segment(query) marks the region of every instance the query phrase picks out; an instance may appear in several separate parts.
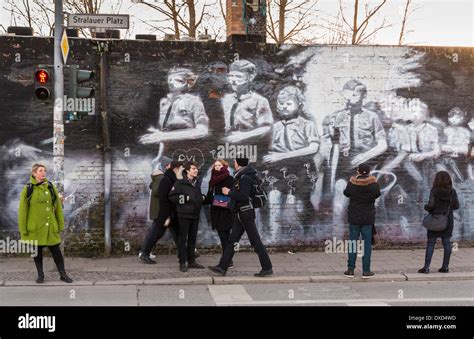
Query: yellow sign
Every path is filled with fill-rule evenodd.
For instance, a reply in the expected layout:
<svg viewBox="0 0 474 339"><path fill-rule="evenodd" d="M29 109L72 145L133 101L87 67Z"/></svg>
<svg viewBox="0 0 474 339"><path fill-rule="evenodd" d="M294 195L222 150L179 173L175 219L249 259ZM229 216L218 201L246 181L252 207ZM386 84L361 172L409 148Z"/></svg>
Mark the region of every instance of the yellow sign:
<svg viewBox="0 0 474 339"><path fill-rule="evenodd" d="M63 33L61 40L61 48L63 59L63 63L66 64L67 59L69 51L69 45L66 32L66 28L65 30L64 28Z"/></svg>

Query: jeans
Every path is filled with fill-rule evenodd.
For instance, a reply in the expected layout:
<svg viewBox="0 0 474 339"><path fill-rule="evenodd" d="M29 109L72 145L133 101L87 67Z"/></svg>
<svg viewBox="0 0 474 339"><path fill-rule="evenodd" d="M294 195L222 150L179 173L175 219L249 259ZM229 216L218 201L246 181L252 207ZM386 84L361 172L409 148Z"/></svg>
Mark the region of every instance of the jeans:
<svg viewBox="0 0 474 339"><path fill-rule="evenodd" d="M362 235L363 245L363 255L362 260L363 272L370 272L371 257L372 237L372 225L356 226L358 225L349 225L349 229L351 244L355 241L359 240L360 235ZM348 270L354 270L356 266L356 261L357 251L355 250L359 246L349 246L350 249L348 255Z"/></svg>
<svg viewBox="0 0 474 339"><path fill-rule="evenodd" d="M273 267L265 247L262 242L255 223L255 214L254 210L245 211L245 212L237 212L231 232L228 244L225 249L219 264L222 269L226 271L230 264L235 253L235 244L239 242L244 232L246 232L251 245L258 255L262 270L268 270Z"/></svg>
<svg viewBox="0 0 474 339"><path fill-rule="evenodd" d="M450 239L450 237L444 237L446 238L442 238L441 237L444 250L442 269L448 269L449 267L449 263L452 250ZM424 267L425 269L429 269L434 251L437 238L435 237L429 237L427 241L427 245L425 257L425 262Z"/></svg>
<svg viewBox="0 0 474 339"><path fill-rule="evenodd" d="M171 233L174 242L177 244L176 221L172 220L169 226L167 228L162 224L158 224L158 219L153 219L152 225L147 234L144 240L141 250L143 254L149 256L152 249L160 238L164 235L167 229L169 229Z"/></svg>

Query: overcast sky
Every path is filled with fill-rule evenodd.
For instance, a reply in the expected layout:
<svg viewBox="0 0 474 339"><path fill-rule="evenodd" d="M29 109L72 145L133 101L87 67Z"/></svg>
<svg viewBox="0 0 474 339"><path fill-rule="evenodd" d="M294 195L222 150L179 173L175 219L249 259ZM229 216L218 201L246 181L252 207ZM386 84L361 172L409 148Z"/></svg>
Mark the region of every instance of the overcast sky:
<svg viewBox="0 0 474 339"><path fill-rule="evenodd" d="M413 31L406 38L406 43L416 45L451 46L474 46L474 0L414 0L414 5L421 7L410 16L408 29ZM385 16L389 22L393 23L392 27L382 30L372 42L373 44L390 45L397 45L401 19L405 0L389 0L380 18ZM123 0L120 12L131 15L131 30L128 34L132 37L139 33L152 33L150 28L139 20L145 21L158 18L157 12L142 5L133 5L131 0ZM337 0L319 0L317 8L322 16L337 14L339 8ZM0 0L0 24L6 27L10 25L10 13L4 9L7 0ZM105 0L102 12L107 13L115 0ZM351 17L350 9L349 0L347 0L347 15ZM375 6L380 0L371 0L370 3ZM159 39L164 35L160 32L156 32Z"/></svg>

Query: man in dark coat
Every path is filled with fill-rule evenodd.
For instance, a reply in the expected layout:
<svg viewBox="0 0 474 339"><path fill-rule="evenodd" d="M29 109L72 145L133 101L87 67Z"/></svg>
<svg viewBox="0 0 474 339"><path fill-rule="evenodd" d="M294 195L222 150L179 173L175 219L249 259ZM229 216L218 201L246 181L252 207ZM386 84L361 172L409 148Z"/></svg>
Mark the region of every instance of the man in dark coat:
<svg viewBox="0 0 474 339"><path fill-rule="evenodd" d="M236 248L244 232L246 232L251 245L257 254L262 268L260 272L254 275L258 277L264 277L273 275L272 264L266 249L262 242L255 223L255 212L251 203L251 199L254 189L254 184L256 181L256 171L253 167L248 165L250 159L246 158L238 158L234 160L234 166L236 170L235 180L232 190L224 187L222 190L223 194L227 195L231 198L230 203L230 207L234 214L234 222L229 241L218 265L208 267L211 271L221 276L225 275L235 253Z"/></svg>
<svg viewBox="0 0 474 339"><path fill-rule="evenodd" d="M361 234L363 241L363 274L362 278L368 278L374 275L370 268L372 240L372 229L375 222L375 201L381 194L380 189L375 177L370 175L370 167L366 164L359 164L356 176L352 176L343 193L349 198L348 216L350 240L348 254L348 269L343 275L354 278L354 273L357 250L358 246L355 246Z"/></svg>
<svg viewBox="0 0 474 339"><path fill-rule="evenodd" d="M157 241L165 234L167 228L169 228L174 241L177 245L177 237L178 223L176 210L176 206L168 200L168 195L176 180L176 175L182 171L183 167L181 163L177 161L173 161L165 156L160 163L166 170L164 174L160 171L156 172L152 176L152 182L150 185L151 192L150 203L150 219L153 220L152 225L147 234L142 245L140 256L142 262L146 264L155 264L156 262L150 258L150 254Z"/></svg>
<svg viewBox="0 0 474 339"><path fill-rule="evenodd" d="M181 272L185 272L190 268L202 269L205 267L195 262L195 253L196 241L198 230L200 212L203 201L205 197L201 192L201 180L199 180L198 173L199 164L195 162L188 162L185 166L185 171L182 178L178 178L169 194L169 199L177 205L177 211L179 223L178 244L178 250L179 268Z"/></svg>

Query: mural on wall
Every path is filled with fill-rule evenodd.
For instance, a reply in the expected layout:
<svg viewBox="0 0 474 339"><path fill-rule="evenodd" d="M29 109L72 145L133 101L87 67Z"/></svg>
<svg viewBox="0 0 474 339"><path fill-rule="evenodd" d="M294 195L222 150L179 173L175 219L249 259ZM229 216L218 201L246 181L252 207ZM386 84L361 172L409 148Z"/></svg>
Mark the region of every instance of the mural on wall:
<svg viewBox="0 0 474 339"><path fill-rule="evenodd" d="M317 47L302 48L283 46L273 58L251 54L219 60L192 60L188 57L177 58L173 68L192 68L198 79L193 85L194 96L203 101L196 112L206 111L210 120L207 135L186 133L179 144L165 143L163 154L178 160L197 160L202 165L203 191L207 190L210 165L219 156L229 160L246 147L257 147L255 162L269 194L269 204L257 213L258 224L267 243L293 245L314 243L333 236L342 237L347 231L346 217L348 201L341 193L359 163L365 162L370 165L382 188L382 196L377 203L379 210L377 221L383 234L395 242L418 241L424 239L424 229L420 226L423 210L435 172L447 169L452 175L465 209L456 213L458 233L454 235L461 239L470 239L474 233L468 222L473 216L465 198L472 180L472 129L468 124L472 118L467 101L458 106L454 101L448 111L430 111L430 101L420 97L403 95L405 90L423 89L424 77L420 69L426 68L427 54L416 49L404 48L381 49L380 55L368 53L373 58L363 62L365 49ZM210 232L205 207L201 219L201 245L215 244L217 238ZM153 135L137 135L138 143L147 144ZM163 120L163 109L160 103L159 120ZM157 88L162 88L161 81L156 81Z"/></svg>
<svg viewBox="0 0 474 339"><path fill-rule="evenodd" d="M108 86L111 137L113 153L112 222L115 231L122 231L139 242L150 223L147 219L149 178L164 155L180 161L199 162L203 193L207 192L211 166L216 158L231 160L239 153L245 153L257 168L269 195L267 207L257 210L257 223L264 241L270 245L301 245L322 244L326 239L345 236L347 229L346 219L348 200L341 193L358 164L367 161L381 186L382 196L377 202L377 227L383 239L391 243L424 242L425 232L420 223L434 174L441 169L451 173L462 206L455 214L454 239L474 241L474 150L473 82L472 51L463 51L456 62L450 50L443 48L320 46L313 47L240 44L156 43L146 44L136 41L115 41L110 59ZM47 120L33 102L11 107L26 122L19 126L11 114L1 122L2 179L15 181L9 192L1 196L2 228L16 230L17 197L26 178L18 175L27 171L32 162L51 159L51 115ZM100 150L96 149L100 133L93 120L66 127L66 196L77 201L65 208L69 227L86 231L103 226L100 216L90 217L102 207L103 177ZM0 86L19 93L24 103L32 99L20 80L14 80L19 69L1 69ZM203 207L197 246L213 246L219 243L217 235L211 230L208 207ZM125 53L131 54L130 61L122 62ZM28 114L36 114L38 121L28 118ZM0 100L2 109L11 105ZM21 157L14 155L17 149L21 149Z"/></svg>

